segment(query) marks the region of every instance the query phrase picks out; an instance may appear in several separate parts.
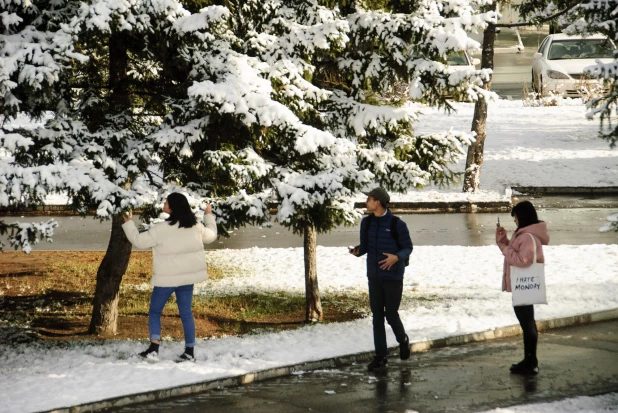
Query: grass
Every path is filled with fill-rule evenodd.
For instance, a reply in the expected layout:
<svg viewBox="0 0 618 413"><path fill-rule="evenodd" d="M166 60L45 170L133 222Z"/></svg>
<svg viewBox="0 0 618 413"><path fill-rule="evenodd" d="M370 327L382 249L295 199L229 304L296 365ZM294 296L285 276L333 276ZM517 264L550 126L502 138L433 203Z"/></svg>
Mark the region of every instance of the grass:
<svg viewBox="0 0 618 413"><path fill-rule="evenodd" d="M80 339L86 337L92 309L92 300L96 284L96 273L105 252L56 251L52 252L38 251L28 255L18 252L2 253L3 264L0 270L0 328L8 326L30 332L40 338ZM220 296L204 295L195 296L193 309L199 338L291 329L304 325L305 307L305 296L281 292L264 294L256 293ZM149 281L152 270L152 257L150 251L133 252L120 288L118 332L116 336L99 338L130 338L135 339L147 337L147 320L151 288L145 288ZM365 316L369 311L367 295L362 294L355 296L322 296L322 305L325 317L323 322L337 322L348 321ZM173 295L165 307L162 319L164 333L177 338L182 338L182 329ZM220 268L211 265L208 269L210 280L221 279L236 273L236 269Z"/></svg>

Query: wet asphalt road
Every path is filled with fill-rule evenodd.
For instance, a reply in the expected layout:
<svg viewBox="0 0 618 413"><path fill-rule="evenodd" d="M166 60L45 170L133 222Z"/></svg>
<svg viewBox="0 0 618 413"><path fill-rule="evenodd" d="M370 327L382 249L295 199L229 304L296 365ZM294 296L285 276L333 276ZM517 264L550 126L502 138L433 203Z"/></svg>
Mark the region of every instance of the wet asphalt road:
<svg viewBox="0 0 618 413"><path fill-rule="evenodd" d="M509 213L428 213L398 214L407 224L415 245L455 245L472 246L495 245L495 225L498 217L509 233L515 229L513 219ZM612 209L596 208L540 208L539 213L540 219L547 221L550 229L552 245L567 244L571 245L594 244L618 244L618 234L611 232L602 233L597 230L606 222L606 217L616 211ZM101 223L91 217L53 217L60 223L60 227L56 229L53 243L44 242L36 245L35 250L106 250L112 225L109 221ZM235 230L229 238L222 238L207 246L207 249L234 249L258 247L275 248L302 247L302 237L293 234L285 228L275 224L272 228L248 227ZM359 225L352 227L338 227L330 233L318 235L318 246L346 246L357 243L359 239ZM49 219L50 217L16 217L7 217L6 221L36 222Z"/></svg>
<svg viewBox="0 0 618 413"><path fill-rule="evenodd" d="M166 412L187 413L194 412L225 413L290 413L305 412L334 413L352 412L356 413L417 412L421 413L446 412L476 412L515 405L551 401L582 395L593 395L618 391L618 320L552 330L540 334L538 353L540 374L528 377L510 374L508 368L511 363L520 361L522 353L521 337L503 339L452 347L420 353L413 353L410 360L402 361L393 353L390 358L388 370L376 373L366 371L365 365L354 365L332 370L314 371L244 386L208 391L195 396L107 410L118 413Z"/></svg>

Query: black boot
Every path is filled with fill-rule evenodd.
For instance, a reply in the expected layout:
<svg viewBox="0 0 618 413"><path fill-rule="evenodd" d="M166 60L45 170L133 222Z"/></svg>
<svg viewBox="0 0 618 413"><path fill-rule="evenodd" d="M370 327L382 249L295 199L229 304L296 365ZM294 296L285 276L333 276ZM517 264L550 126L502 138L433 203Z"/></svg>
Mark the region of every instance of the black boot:
<svg viewBox="0 0 618 413"><path fill-rule="evenodd" d="M525 359L519 362L520 363L515 363L511 365L510 370L511 371L513 371L513 369L516 369L525 364L526 360Z"/></svg>
<svg viewBox="0 0 618 413"><path fill-rule="evenodd" d="M411 353L409 341L407 334L405 336L405 340L400 343L399 342L400 352L400 358L401 360L405 360L409 359Z"/></svg>
<svg viewBox="0 0 618 413"><path fill-rule="evenodd" d="M158 361L158 357L159 345L158 343L151 342L149 348L144 351L140 353L139 352L139 356L148 360L153 361Z"/></svg>
<svg viewBox="0 0 618 413"><path fill-rule="evenodd" d="M386 368L387 366L387 358L385 357L379 356L375 356L371 363L368 366L368 370L371 371L378 369Z"/></svg>
<svg viewBox="0 0 618 413"><path fill-rule="evenodd" d="M510 369L511 373L517 374L532 375L538 374L539 371L538 366L538 361L535 356L532 355L528 353L522 362L512 365Z"/></svg>
<svg viewBox="0 0 618 413"><path fill-rule="evenodd" d="M534 365L530 363L523 362L512 366L510 370L512 374L532 375L536 375L539 371L538 366L534 366Z"/></svg>
<svg viewBox="0 0 618 413"><path fill-rule="evenodd" d="M196 360L194 354L194 347L185 347L185 350L183 354L179 356L178 361L179 362L190 361L195 362Z"/></svg>

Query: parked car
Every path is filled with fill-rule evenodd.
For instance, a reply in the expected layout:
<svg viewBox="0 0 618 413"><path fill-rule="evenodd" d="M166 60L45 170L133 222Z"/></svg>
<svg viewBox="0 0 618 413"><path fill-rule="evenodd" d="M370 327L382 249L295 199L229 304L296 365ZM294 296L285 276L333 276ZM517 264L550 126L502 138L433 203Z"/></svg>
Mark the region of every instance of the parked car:
<svg viewBox="0 0 618 413"><path fill-rule="evenodd" d="M477 58L471 58L466 51L461 51L455 52L450 53L447 57L447 64L450 66L474 66L480 64L480 60Z"/></svg>
<svg viewBox="0 0 618 413"><path fill-rule="evenodd" d="M591 35L586 37L578 36L571 36L564 34L553 34L547 36L540 45L538 52L534 54L532 65L532 84L535 91L545 94L549 91L560 94L566 97L579 97L581 93L581 87L586 85L590 86L600 84L597 80L589 78L584 68L595 64L597 60L606 63L613 61L615 47L614 43L604 35Z"/></svg>
<svg viewBox="0 0 618 413"><path fill-rule="evenodd" d="M477 58L471 58L469 54L465 51L450 52L446 57L446 63L448 64L451 71L459 71L463 69L470 69L474 70L476 65L478 65L482 62ZM445 95L445 98L450 99L463 100L468 100L468 99L459 97L455 98L454 96L450 95Z"/></svg>

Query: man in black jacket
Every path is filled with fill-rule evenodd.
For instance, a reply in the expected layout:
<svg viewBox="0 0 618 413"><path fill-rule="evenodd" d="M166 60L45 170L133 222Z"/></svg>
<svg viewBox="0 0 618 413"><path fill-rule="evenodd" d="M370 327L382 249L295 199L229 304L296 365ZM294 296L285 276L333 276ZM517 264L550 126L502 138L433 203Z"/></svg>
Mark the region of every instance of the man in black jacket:
<svg viewBox="0 0 618 413"><path fill-rule="evenodd" d="M403 291L403 279L406 265L413 248L407 225L387 209L390 197L386 190L382 188L375 188L364 194L368 196L366 202L369 215L362 220L361 225L360 245L350 249L350 253L359 257L367 254L367 272L369 291L370 305L373 317L373 331L375 351L375 356L373 360L368 366L369 370L386 367L387 361L387 344L384 320L386 318L394 333L400 348L400 358L405 361L410 355L409 339L406 333L398 313Z"/></svg>

